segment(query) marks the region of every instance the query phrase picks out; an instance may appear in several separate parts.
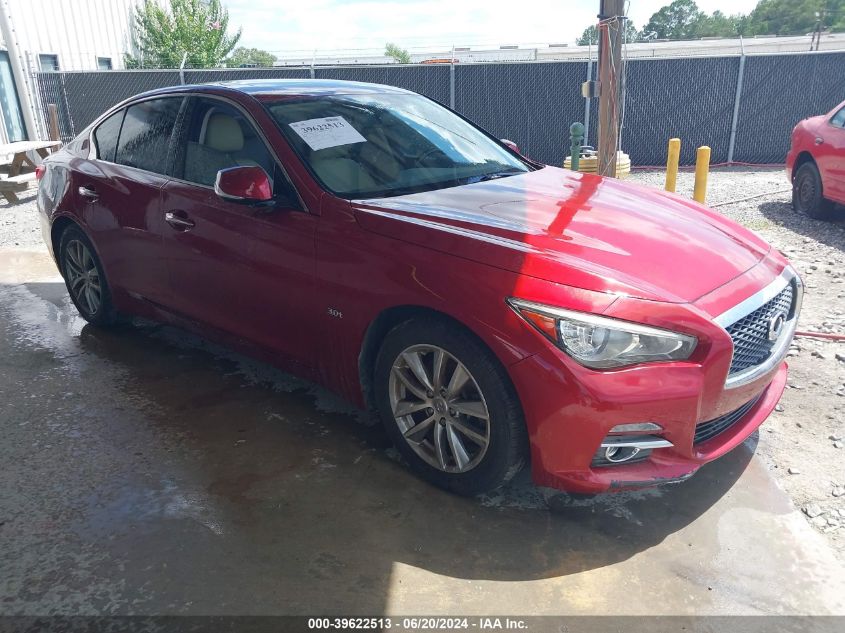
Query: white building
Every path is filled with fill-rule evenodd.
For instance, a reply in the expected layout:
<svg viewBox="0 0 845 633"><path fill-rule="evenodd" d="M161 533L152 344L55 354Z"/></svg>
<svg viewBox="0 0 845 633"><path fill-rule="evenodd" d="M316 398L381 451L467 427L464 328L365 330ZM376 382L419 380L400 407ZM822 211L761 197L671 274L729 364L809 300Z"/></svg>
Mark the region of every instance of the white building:
<svg viewBox="0 0 845 633"><path fill-rule="evenodd" d="M0 108L0 142L30 139L46 136L47 130L40 129L34 73L41 71L64 70L109 70L122 68L124 55L131 47L131 25L133 8L140 0L0 0Z"/></svg>
<svg viewBox="0 0 845 633"><path fill-rule="evenodd" d="M812 40L812 34L797 36L757 36L750 38L706 38L694 40L638 42L627 45L626 53L629 58L715 56L791 53L809 51ZM488 46L457 46L449 48L410 50L411 63L448 63L451 58L457 63L466 63L576 60L597 59L596 46L580 46L573 44L564 43L560 44L527 44L492 47ZM355 51L340 50L331 52L319 51L310 54L303 51L286 51L274 52L280 59L273 65L282 66L396 64L395 60L384 55L380 48ZM824 51L845 51L845 33L822 33L817 50Z"/></svg>

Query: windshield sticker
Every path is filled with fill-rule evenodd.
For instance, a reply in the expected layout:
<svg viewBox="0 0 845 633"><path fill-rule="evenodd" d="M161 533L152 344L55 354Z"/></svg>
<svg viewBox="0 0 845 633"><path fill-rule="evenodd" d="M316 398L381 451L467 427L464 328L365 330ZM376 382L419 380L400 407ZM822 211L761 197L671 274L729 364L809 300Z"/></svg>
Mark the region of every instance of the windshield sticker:
<svg viewBox="0 0 845 633"><path fill-rule="evenodd" d="M305 141L313 151L344 145L366 142L364 137L341 116L319 118L290 123L290 127Z"/></svg>

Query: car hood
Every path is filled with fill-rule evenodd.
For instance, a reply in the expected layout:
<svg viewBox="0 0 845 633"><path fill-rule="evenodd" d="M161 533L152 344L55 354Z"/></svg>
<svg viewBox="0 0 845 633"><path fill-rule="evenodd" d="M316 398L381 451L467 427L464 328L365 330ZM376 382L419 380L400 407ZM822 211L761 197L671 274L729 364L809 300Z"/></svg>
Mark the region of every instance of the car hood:
<svg viewBox="0 0 845 633"><path fill-rule="evenodd" d="M369 231L510 271L576 287L669 302L691 302L742 274L761 260L771 247L746 229L692 201L652 188L548 166L533 172L463 186L389 198L352 202L358 223Z"/></svg>

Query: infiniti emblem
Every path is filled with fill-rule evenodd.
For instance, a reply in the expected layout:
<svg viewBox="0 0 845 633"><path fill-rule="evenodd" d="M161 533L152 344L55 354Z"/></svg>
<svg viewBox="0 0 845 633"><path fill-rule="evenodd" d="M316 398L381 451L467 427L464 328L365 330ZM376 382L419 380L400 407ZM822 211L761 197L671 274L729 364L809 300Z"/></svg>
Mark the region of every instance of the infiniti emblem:
<svg viewBox="0 0 845 633"><path fill-rule="evenodd" d="M771 341L776 341L780 336L784 328L787 317L786 313L782 311L778 311L770 318L768 326L768 339Z"/></svg>

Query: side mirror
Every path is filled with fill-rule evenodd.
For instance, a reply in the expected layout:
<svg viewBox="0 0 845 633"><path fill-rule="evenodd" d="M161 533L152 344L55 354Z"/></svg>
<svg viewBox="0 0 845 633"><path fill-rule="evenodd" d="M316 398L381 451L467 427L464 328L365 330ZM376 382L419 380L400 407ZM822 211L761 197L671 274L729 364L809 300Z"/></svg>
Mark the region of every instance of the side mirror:
<svg viewBox="0 0 845 633"><path fill-rule="evenodd" d="M222 199L234 202L249 203L267 202L273 199L272 185L268 176L262 168L257 166L240 166L224 169L218 171L214 188L216 194Z"/></svg>
<svg viewBox="0 0 845 633"><path fill-rule="evenodd" d="M521 152L517 144L510 140L506 139L500 139L502 144L503 144L516 153L521 155Z"/></svg>

